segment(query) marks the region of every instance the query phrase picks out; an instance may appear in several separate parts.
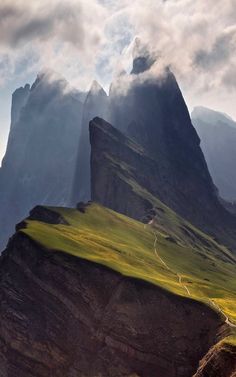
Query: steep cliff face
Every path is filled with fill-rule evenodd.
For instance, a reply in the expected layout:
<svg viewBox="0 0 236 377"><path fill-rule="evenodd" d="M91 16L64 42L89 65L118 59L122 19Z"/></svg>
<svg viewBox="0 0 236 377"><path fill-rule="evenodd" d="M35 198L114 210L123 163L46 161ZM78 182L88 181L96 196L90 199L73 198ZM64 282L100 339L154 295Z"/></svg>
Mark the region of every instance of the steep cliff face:
<svg viewBox="0 0 236 377"><path fill-rule="evenodd" d="M201 147L204 153L209 169L209 170L216 185L219 190L219 194L226 200L236 200L236 174L235 169L236 151L235 147L236 141L236 126L235 122L224 114L209 109L198 107L192 113L192 120L201 140Z"/></svg>
<svg viewBox="0 0 236 377"><path fill-rule="evenodd" d="M83 109L82 126L81 134L79 143L78 152L76 163L76 167L72 190L72 196L71 200L73 205L74 205L80 201L86 201L90 200L91 196L91 192L90 183L91 179L90 170L90 154L89 131L89 124L90 120L97 116L102 117L106 117L106 114L108 102L108 98L105 92L101 86L95 81L94 81L88 94L85 101Z"/></svg>
<svg viewBox="0 0 236 377"><path fill-rule="evenodd" d="M14 232L14 225L27 215L29 210L37 204L47 204L68 205L70 197L81 123L82 105L74 96L72 90L64 79L48 72L40 74L30 90L28 86L19 90L13 95L12 124L7 149L0 172L0 204L1 208L0 221L1 234L0 245L1 250L8 237Z"/></svg>
<svg viewBox="0 0 236 377"><path fill-rule="evenodd" d="M91 194L93 200L109 208L139 220L143 219L147 212L151 210L153 206L151 201L134 191L132 186L132 182L137 183L142 187L153 193L157 193L158 187L159 172L156 162L145 154L143 148L117 130L108 123L100 118L95 118L90 124L91 160ZM159 190L159 197L162 195Z"/></svg>
<svg viewBox="0 0 236 377"><path fill-rule="evenodd" d="M81 376L93 377L97 376L112 377L136 375L146 377L155 377L159 375L167 377L190 377L196 370L199 361L216 341L221 331L222 321L211 309L202 304L176 296L150 284L123 276L109 269L87 261L54 251L47 250L22 233L17 233L11 240L0 261L0 297L1 301L0 312L1 317L0 330L0 376L5 377Z"/></svg>
<svg viewBox="0 0 236 377"><path fill-rule="evenodd" d="M168 172L164 177L163 174L165 160L158 161L154 158L149 156L144 148L122 134L108 123L99 118L95 118L90 124L91 154L91 173L92 199L99 202L108 207L137 219L142 220L148 215L154 206L153 202L148 193L159 199L184 217L191 221L196 225L221 239L228 245L235 249L236 240L235 227L235 220L220 204L215 197L208 192L209 195L205 195L205 190L201 183L198 193L196 190L199 182L196 175L192 182L191 177L185 176L188 183L185 189L177 186L169 179ZM195 198L191 197L195 191ZM225 228L221 227L223 223Z"/></svg>
<svg viewBox="0 0 236 377"><path fill-rule="evenodd" d="M146 153L157 162L159 173L159 185L171 187L172 195L176 195L175 207L171 207L182 215L200 225L201 220L196 218L196 214L202 207L213 214L217 205L217 195L202 152L200 148L200 140L192 124L184 99L174 76L167 68L159 76L153 71L148 71L150 64L146 63L147 57L135 59L130 83L124 90L125 94L121 94L121 87L124 83L113 84L110 96L111 102L109 119L112 125L121 130L144 147ZM166 194L165 202L170 206L169 196ZM179 193L182 193L182 199L179 201Z"/></svg>

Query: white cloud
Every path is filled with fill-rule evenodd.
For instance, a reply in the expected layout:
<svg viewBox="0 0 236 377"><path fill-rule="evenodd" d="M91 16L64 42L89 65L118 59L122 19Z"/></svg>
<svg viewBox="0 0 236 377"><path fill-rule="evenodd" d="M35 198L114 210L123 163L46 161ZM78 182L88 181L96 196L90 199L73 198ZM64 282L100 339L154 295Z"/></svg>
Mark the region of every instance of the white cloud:
<svg viewBox="0 0 236 377"><path fill-rule="evenodd" d="M12 65L0 65L0 69L1 77L7 77L7 73L12 73L12 70L8 72L9 66L17 68L24 61L26 71L39 70L46 66L65 72L70 72L73 66L74 73L92 70L95 65L96 57L105 42L104 30L102 25L107 16L107 11L105 7L100 4L95 0L68 0L64 1L56 0L36 0L28 2L21 0L1 0L0 5L0 56L2 61L4 56Z"/></svg>
<svg viewBox="0 0 236 377"><path fill-rule="evenodd" d="M204 99L207 105L217 105L218 100L220 111L219 91L224 94L224 104L227 98L232 102L232 95L236 88L235 72L236 66L236 28L235 24L236 12L234 0L142 0L70 0L36 0L25 2L25 0L0 0L0 85L19 70L19 66L25 66L20 72L36 72L44 67L48 66L55 69L66 76L73 84L84 88L88 85L97 69L99 78L106 86L113 72L119 70L123 63L129 65L130 52L129 43L137 35L148 44L151 50L160 52L164 64L170 64L191 104L196 100Z"/></svg>

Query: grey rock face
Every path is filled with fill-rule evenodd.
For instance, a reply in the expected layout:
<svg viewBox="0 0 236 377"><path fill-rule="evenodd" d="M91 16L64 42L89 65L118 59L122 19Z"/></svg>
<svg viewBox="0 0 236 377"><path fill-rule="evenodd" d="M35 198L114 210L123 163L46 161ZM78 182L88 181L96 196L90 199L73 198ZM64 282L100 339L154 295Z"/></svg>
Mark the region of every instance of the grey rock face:
<svg viewBox="0 0 236 377"><path fill-rule="evenodd" d="M75 98L66 81L60 77L52 77L51 73L40 74L30 90L28 86L15 92L13 96L12 123L7 149L0 171L0 199L1 211L0 218L1 238L0 242L1 248L14 230L14 225L27 215L28 211L37 204L64 205L69 204L71 190L75 166L76 154L81 127L82 104Z"/></svg>
<svg viewBox="0 0 236 377"><path fill-rule="evenodd" d="M132 83L122 95L119 82L111 87L109 120L114 126L139 143L144 149L146 154L158 163L159 185L171 189L162 200L177 212L190 220L195 219L201 226L201 219L196 220L198 213L197 207L203 208L210 213L218 205L217 194L200 147L200 140L192 124L184 99L174 76L167 68L159 79L152 76L146 76L146 66L150 66L149 62L144 63L145 57L143 57L142 62L138 64L135 58L134 63L134 68L132 72ZM144 71L142 76L142 66ZM115 90L117 85L119 90Z"/></svg>
<svg viewBox="0 0 236 377"><path fill-rule="evenodd" d="M201 147L205 156L209 169L215 184L219 190L219 194L226 200L231 201L236 201L236 172L235 168L236 158L236 123L226 115L206 108L198 107L192 113L192 118L193 124L196 129L201 140Z"/></svg>
<svg viewBox="0 0 236 377"><path fill-rule="evenodd" d="M95 118L90 124L91 158L91 188L92 200L100 203L116 211L134 218L141 221L148 211L152 209L152 204L147 198L143 197L133 190L131 182L137 183L149 191L157 194L158 188L157 184L159 176L156 162L147 156L141 147L105 121L99 118Z"/></svg>
<svg viewBox="0 0 236 377"><path fill-rule="evenodd" d="M206 232L219 239L236 251L236 220L234 216L227 212L215 196L215 192L204 186L200 177L193 178L186 170L185 184L186 188L179 188L171 178L176 173L169 171L172 175L168 177L168 161L161 159L161 164L166 164L167 175L163 177L163 172L159 161L149 156L144 148L100 118L95 118L90 124L91 158L91 175L92 199L114 210L125 214L141 221L149 216L154 204L153 198L157 198L176 212ZM193 155L192 160L193 169L200 162L194 160ZM175 168L181 170L180 166Z"/></svg>

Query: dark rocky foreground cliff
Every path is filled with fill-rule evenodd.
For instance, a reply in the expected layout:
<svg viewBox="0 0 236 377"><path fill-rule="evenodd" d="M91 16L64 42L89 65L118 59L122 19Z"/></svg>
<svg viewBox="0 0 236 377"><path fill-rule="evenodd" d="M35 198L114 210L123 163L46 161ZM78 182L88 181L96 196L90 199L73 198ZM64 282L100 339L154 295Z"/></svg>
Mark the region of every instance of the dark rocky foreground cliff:
<svg viewBox="0 0 236 377"><path fill-rule="evenodd" d="M137 376L144 377L191 377L197 370L199 361L226 331L224 321L216 313L206 306L190 299L182 298L143 281L126 277L105 267L59 252L47 250L19 231L10 241L0 260L0 377L99 377ZM218 376L229 377L231 374L224 373ZM211 374L197 374L197 376L211 376Z"/></svg>

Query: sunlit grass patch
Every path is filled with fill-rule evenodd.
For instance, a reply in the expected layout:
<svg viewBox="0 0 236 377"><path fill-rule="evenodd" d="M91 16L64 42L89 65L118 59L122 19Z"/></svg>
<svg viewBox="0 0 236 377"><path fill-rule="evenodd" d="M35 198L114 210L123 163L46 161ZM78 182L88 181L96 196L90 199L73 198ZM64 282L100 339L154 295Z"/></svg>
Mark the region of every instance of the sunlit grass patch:
<svg viewBox="0 0 236 377"><path fill-rule="evenodd" d="M210 300L214 301L231 321L236 321L236 264L226 257L229 250L221 250L221 246L217 245L201 232L201 237L205 237L210 246L204 248L202 243L198 245L196 240L194 245L184 241L179 229L186 223L172 213L174 220L171 224L172 233L178 236L176 244L170 241L164 232L160 231L159 227L144 224L94 203L87 207L85 214L73 209L57 208L52 210L59 212L70 225L53 225L31 220L27 220L27 228L20 230L53 252L55 250L104 265L124 275L144 280L178 295L198 300L212 306ZM154 245L155 237L157 237L156 246L160 260L154 252ZM162 263L161 259L165 262L168 268ZM181 275L182 284L178 281ZM188 288L189 294L184 286Z"/></svg>

